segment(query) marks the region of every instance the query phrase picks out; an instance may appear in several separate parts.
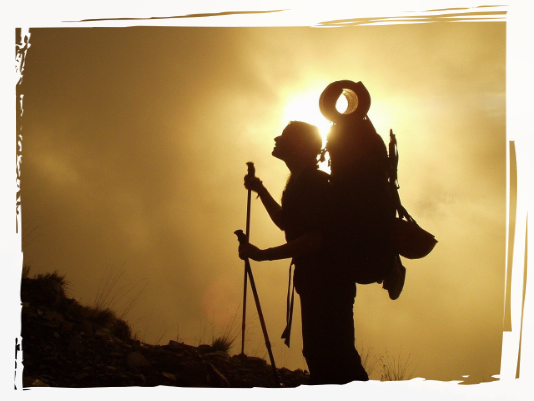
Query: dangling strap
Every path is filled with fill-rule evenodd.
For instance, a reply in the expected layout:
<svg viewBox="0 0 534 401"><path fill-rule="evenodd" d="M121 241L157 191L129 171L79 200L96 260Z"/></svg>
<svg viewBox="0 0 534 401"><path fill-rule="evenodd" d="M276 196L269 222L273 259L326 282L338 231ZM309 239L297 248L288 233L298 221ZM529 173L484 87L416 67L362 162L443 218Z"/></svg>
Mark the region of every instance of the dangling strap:
<svg viewBox="0 0 534 401"><path fill-rule="evenodd" d="M416 223L414 219L410 216L406 209L402 206L399 195L398 190L400 186L398 182L398 172L397 172L399 156L396 138L393 132L390 128L390 133L389 154L388 158L389 162L389 182L393 199L399 218L404 219L408 221Z"/></svg>
<svg viewBox="0 0 534 401"><path fill-rule="evenodd" d="M398 177L397 173L398 169L398 160L399 158L396 138L393 132L390 128L390 133L389 154L389 158L388 156L390 170L389 173L390 179L390 183L395 186L399 190L400 186L398 183Z"/></svg>
<svg viewBox="0 0 534 401"><path fill-rule="evenodd" d="M283 332L281 338L285 340L284 343L290 348L290 338L292 322L293 311L294 301L294 291L295 293L294 283L292 280L292 268L294 264L293 259L290 264L289 271L289 276L287 297L286 306L286 327Z"/></svg>

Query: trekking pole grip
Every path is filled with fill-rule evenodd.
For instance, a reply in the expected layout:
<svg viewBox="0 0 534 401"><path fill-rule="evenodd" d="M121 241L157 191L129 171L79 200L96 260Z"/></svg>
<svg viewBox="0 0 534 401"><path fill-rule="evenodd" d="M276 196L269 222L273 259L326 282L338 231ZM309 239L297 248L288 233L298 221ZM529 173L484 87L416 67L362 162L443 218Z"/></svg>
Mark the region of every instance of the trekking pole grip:
<svg viewBox="0 0 534 401"><path fill-rule="evenodd" d="M247 237L243 231L242 230L238 230L233 233L237 236L237 237L240 244L244 244L249 242L248 241Z"/></svg>
<svg viewBox="0 0 534 401"><path fill-rule="evenodd" d="M255 175L255 170L254 163L252 162L247 162L248 171L247 175L250 177L254 177Z"/></svg>

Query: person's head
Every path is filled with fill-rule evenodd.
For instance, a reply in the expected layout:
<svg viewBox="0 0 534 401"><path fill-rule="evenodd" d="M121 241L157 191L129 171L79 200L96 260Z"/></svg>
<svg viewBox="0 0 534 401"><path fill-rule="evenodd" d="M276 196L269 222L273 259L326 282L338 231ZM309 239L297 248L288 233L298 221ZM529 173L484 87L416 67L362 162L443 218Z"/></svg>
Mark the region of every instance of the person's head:
<svg viewBox="0 0 534 401"><path fill-rule="evenodd" d="M291 121L285 128L280 136L275 138L275 146L273 150L272 155L288 163L301 164L306 164L317 165L317 157L320 153L322 148L322 138L317 127L307 123L299 121Z"/></svg>

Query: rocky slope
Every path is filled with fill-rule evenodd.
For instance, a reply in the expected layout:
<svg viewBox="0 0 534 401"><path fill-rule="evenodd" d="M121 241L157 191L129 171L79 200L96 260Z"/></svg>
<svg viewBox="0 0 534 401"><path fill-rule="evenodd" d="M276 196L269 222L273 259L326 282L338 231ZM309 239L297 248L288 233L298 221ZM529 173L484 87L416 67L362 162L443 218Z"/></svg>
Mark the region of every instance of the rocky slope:
<svg viewBox="0 0 534 401"><path fill-rule="evenodd" d="M31 279L23 277L21 285L22 317L23 387L41 386L86 388L91 387L151 386L204 387L277 387L272 367L260 358L235 355L231 356L208 345L193 346L173 341L163 346L146 344L132 338L128 325L108 310L97 310L82 306L75 300L64 296L64 278L53 274ZM307 372L290 370L283 368L277 371L282 387L295 387L308 382Z"/></svg>

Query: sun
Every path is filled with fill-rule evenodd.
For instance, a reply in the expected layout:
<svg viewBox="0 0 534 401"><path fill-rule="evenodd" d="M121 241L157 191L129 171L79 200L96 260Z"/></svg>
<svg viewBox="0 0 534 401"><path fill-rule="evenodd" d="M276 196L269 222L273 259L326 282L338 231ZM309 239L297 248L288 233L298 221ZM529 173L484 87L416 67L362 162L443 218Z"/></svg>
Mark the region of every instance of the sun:
<svg viewBox="0 0 534 401"><path fill-rule="evenodd" d="M323 148L326 143L326 137L332 124L332 123L325 118L320 111L319 106L319 97L320 93L310 92L310 93L295 95L288 100L284 109L285 111L284 120L288 122L291 121L302 121L317 126L323 139Z"/></svg>

